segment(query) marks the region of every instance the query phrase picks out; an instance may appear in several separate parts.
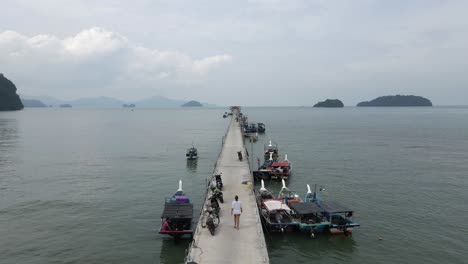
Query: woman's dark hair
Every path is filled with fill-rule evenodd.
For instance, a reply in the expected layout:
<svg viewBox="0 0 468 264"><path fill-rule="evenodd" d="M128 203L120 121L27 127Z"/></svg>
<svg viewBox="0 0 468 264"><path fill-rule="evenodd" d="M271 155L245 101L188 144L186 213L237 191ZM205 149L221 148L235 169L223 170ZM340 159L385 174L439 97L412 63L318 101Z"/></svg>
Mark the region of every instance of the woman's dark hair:
<svg viewBox="0 0 468 264"><path fill-rule="evenodd" d="M237 202L238 200L238 196L236 194L235 199Z"/></svg>

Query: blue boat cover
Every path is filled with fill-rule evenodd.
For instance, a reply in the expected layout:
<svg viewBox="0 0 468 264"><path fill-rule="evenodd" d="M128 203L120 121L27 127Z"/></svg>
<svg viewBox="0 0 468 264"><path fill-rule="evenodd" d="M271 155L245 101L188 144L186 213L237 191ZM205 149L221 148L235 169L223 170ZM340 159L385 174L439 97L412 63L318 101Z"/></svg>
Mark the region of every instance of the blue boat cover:
<svg viewBox="0 0 468 264"><path fill-rule="evenodd" d="M313 214L321 212L324 212L325 210L319 207L316 203L310 202L303 202L299 203L292 203L289 205L291 209L293 209L297 214L302 215Z"/></svg>

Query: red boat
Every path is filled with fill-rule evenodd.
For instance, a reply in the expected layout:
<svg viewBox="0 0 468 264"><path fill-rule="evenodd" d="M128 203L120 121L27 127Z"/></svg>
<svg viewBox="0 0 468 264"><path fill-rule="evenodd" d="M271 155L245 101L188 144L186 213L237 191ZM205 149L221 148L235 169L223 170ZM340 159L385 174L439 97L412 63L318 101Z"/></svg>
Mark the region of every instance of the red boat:
<svg viewBox="0 0 468 264"><path fill-rule="evenodd" d="M270 168L270 172L269 172L272 179L283 179L287 180L289 177L292 169L292 165L290 161L288 160L287 159L287 155L285 155L285 160L281 161L277 161L272 163Z"/></svg>
<svg viewBox="0 0 468 264"><path fill-rule="evenodd" d="M164 210L161 217L162 223L159 233L168 235L176 237L180 237L186 235L193 236L193 205L182 189L182 181L179 181L179 188L175 194L171 197L166 197L165 203Z"/></svg>

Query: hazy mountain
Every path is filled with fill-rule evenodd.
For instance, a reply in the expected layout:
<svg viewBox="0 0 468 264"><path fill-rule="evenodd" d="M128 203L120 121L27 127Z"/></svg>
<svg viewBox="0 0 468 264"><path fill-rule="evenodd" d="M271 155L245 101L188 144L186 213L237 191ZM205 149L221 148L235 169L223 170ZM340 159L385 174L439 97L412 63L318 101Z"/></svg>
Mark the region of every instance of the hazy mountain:
<svg viewBox="0 0 468 264"><path fill-rule="evenodd" d="M49 106L51 105L54 106L58 106L61 104L67 103L66 102L65 100L61 100L53 97L47 96L32 96L20 94L21 98L27 100L37 100Z"/></svg>
<svg viewBox="0 0 468 264"><path fill-rule="evenodd" d="M33 99L21 99L22 103L23 103L24 107L29 108L41 108L48 107L48 106L39 100Z"/></svg>
<svg viewBox="0 0 468 264"><path fill-rule="evenodd" d="M103 97L82 98L74 100L63 100L48 96L33 96L21 95L21 98L32 100L38 100L49 106L50 105L57 107L63 104L69 104L76 108L121 108L125 104L134 104L138 108L164 108L179 107L183 104L187 103L189 101L183 100L173 99L162 96L155 96L135 101L124 101L117 99L109 97ZM215 107L217 105L205 103L201 103L205 106Z"/></svg>
<svg viewBox="0 0 468 264"><path fill-rule="evenodd" d="M67 102L67 103L79 108L81 107L86 108L119 108L126 102L120 101L120 100L108 97L95 97L93 98L82 98L70 101Z"/></svg>
<svg viewBox="0 0 468 264"><path fill-rule="evenodd" d="M153 96L153 97L145 99L144 99L134 102L137 107L140 108L157 108L162 107L160 108L167 107L178 107L183 104L187 102L188 101L183 100L179 100L167 98L168 97L158 96Z"/></svg>

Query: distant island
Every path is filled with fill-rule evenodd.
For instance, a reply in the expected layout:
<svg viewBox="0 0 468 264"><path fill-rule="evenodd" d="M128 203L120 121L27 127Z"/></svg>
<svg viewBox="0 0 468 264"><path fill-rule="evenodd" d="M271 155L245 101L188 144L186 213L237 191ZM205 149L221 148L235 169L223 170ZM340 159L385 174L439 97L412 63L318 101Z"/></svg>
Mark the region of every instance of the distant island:
<svg viewBox="0 0 468 264"><path fill-rule="evenodd" d="M47 105L42 102L38 100L32 99L21 99L22 102L25 108L43 108L48 107Z"/></svg>
<svg viewBox="0 0 468 264"><path fill-rule="evenodd" d="M168 108L179 107L183 104L188 102L184 100L173 99L162 96L155 96L142 99L135 101L130 101L130 102L117 99L110 97L101 96L99 97L88 97L80 98L72 100L63 100L59 99L49 96L45 95L41 96L28 95L20 94L21 99L34 100L38 100L45 104L45 105L58 107L62 104L69 104L73 106L73 108L119 108L126 107L123 105L127 105L127 107L133 107L130 105L135 105L135 107L142 108ZM201 102L199 103L206 107L214 107L217 105Z"/></svg>
<svg viewBox="0 0 468 264"><path fill-rule="evenodd" d="M125 108L133 108L137 106L134 104L123 104L122 107Z"/></svg>
<svg viewBox="0 0 468 264"><path fill-rule="evenodd" d="M181 105L183 107L201 107L203 106L200 102L192 100L193 101L190 101Z"/></svg>
<svg viewBox="0 0 468 264"><path fill-rule="evenodd" d="M319 102L313 106L316 107L323 107L336 108L340 108L344 107L344 105L341 100L335 99L326 99L325 101Z"/></svg>
<svg viewBox="0 0 468 264"><path fill-rule="evenodd" d="M19 96L16 92L17 92L17 89L15 85L1 73L0 74L0 111L5 111L20 110L24 108L24 106Z"/></svg>
<svg viewBox="0 0 468 264"><path fill-rule="evenodd" d="M63 108L72 108L72 105L68 104L60 104L60 107Z"/></svg>
<svg viewBox="0 0 468 264"><path fill-rule="evenodd" d="M430 100L420 96L408 95L397 95L393 96L385 96L379 97L371 101L360 102L356 105L359 107L393 107L398 106L402 107L415 106L432 106L432 102Z"/></svg>

